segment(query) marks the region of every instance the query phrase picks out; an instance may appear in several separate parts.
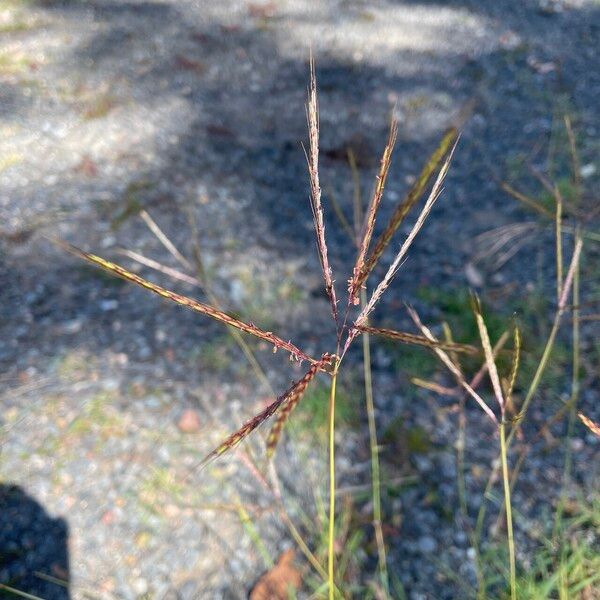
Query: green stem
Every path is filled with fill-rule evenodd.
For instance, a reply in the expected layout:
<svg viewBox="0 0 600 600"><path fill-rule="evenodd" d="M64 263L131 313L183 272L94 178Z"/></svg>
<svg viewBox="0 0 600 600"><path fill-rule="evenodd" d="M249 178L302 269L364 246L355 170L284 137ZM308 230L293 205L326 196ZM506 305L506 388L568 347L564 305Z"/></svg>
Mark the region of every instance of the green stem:
<svg viewBox="0 0 600 600"><path fill-rule="evenodd" d="M378 565L379 575L387 596L389 598L389 580L388 576L386 552L382 528L381 493L379 453L375 415L372 380L370 349L370 337L366 331L363 335L363 360L366 403L369 432L372 478L373 524L378 552ZM361 306L366 305L366 290L361 288Z"/></svg>
<svg viewBox="0 0 600 600"><path fill-rule="evenodd" d="M571 394L568 403L569 409L569 413L567 433L567 440L565 454L565 462L563 474L563 482L561 496L556 515L554 529L554 537L557 538L560 534L562 517L566 500L568 487L571 475L572 463L572 456L571 439L573 434L576 418L576 408L579 395L580 385L579 379L580 369L580 332L579 309L580 297L579 270L578 265L574 272L573 283L573 314L572 337L573 350L572 361L572 371Z"/></svg>
<svg viewBox="0 0 600 600"><path fill-rule="evenodd" d="M505 432L505 420L503 415L500 425L500 434L501 456L506 514L506 519L508 539L508 544L510 568L510 578L511 600L516 600L516 569L515 552L512 517L511 494L507 458L507 448Z"/></svg>
<svg viewBox="0 0 600 600"><path fill-rule="evenodd" d="M515 422L506 440L506 449L510 448L511 443L522 423L529 406L537 390L551 354L564 311L564 308L559 308L556 312L551 331L546 343L543 353L521 408L518 421ZM497 466L493 468L484 491L481 505L478 514L475 528L474 539L474 545L479 555L479 548L486 511L486 501L496 480L498 470ZM478 598L484 597L480 595L485 592L480 589Z"/></svg>
<svg viewBox="0 0 600 600"><path fill-rule="evenodd" d="M506 440L508 449L513 439L520 427L530 404L537 390L543 374L545 370L554 345L555 340L562 318L565 309L560 306L556 313L550 334L546 343L543 354L541 358L521 408L519 415L519 419L512 428Z"/></svg>
<svg viewBox="0 0 600 600"><path fill-rule="evenodd" d="M334 600L335 585L334 582L334 547L335 525L335 441L334 437L335 431L335 405L338 364L336 362L332 375L329 408L329 489L329 521L328 544L328 588L329 600Z"/></svg>

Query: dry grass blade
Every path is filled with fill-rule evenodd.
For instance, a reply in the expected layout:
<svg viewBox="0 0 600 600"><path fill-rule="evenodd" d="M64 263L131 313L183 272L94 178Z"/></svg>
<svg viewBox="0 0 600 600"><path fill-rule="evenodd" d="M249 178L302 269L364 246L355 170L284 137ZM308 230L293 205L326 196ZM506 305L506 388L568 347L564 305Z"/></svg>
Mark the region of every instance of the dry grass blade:
<svg viewBox="0 0 600 600"><path fill-rule="evenodd" d="M596 435L600 437L600 425L596 423L590 419L582 413L578 413L579 418L586 427Z"/></svg>
<svg viewBox="0 0 600 600"><path fill-rule="evenodd" d="M348 161L352 176L353 186L353 221L355 233L352 237L357 245L359 243L363 209L362 204L360 176L355 154L350 146L347 151Z"/></svg>
<svg viewBox="0 0 600 600"><path fill-rule="evenodd" d="M498 424L497 419L493 412L481 397L465 380L457 366L453 362L445 351L438 347L433 348L433 350L440 360L455 377L459 385L465 389L469 394L480 406L496 425ZM408 307L408 311L411 317L424 336L433 342L439 342L432 333L421 321L418 315L414 309Z"/></svg>
<svg viewBox="0 0 600 600"><path fill-rule="evenodd" d="M505 401L497 369L487 328L482 314L480 301L477 296L473 296L473 305L476 321L484 352L488 371L494 392L502 414L504 416L505 406Z"/></svg>
<svg viewBox="0 0 600 600"><path fill-rule="evenodd" d="M451 342L433 342L427 337L409 333L383 328L378 328L367 326L361 326L356 328L365 333L367 333L396 340L406 344L424 346L430 348L440 348L452 352L457 352L469 354L478 354L480 351L475 346Z"/></svg>
<svg viewBox="0 0 600 600"><path fill-rule="evenodd" d="M385 276L374 291L369 301L363 309L355 322L355 327L359 327L364 325L368 316L391 282L416 236L422 227L433 206L438 198L442 190L442 184L448 171L449 167L456 146L456 142L448 155L439 173L426 202L414 225L389 268Z"/></svg>
<svg viewBox="0 0 600 600"><path fill-rule="evenodd" d="M131 250L123 249L119 249L118 253L123 255L145 266L157 271L165 274L172 278L198 287L202 287L200 280L178 270L163 264L150 258Z"/></svg>
<svg viewBox="0 0 600 600"><path fill-rule="evenodd" d="M556 267L557 285L557 300L558 302L561 296L563 276L563 262L562 239L562 223L563 201L562 196L557 186L554 187L554 195L556 203L555 224Z"/></svg>
<svg viewBox="0 0 600 600"><path fill-rule="evenodd" d="M417 179L401 202L396 208L387 226L377 240L372 251L356 279L357 288L363 285L395 233L398 229L412 208L421 197L430 179L453 144L457 141L458 133L457 128L452 128L447 131L423 168Z"/></svg>
<svg viewBox="0 0 600 600"><path fill-rule="evenodd" d="M319 144L319 123L314 60L310 59L310 83L308 100L306 109L309 134L309 149L306 155L310 180L311 194L311 204L317 240L317 247L325 284L326 292L331 304L332 312L337 323L337 303L331 268L329 264L327 247L325 237L325 231L318 166Z"/></svg>
<svg viewBox="0 0 600 600"><path fill-rule="evenodd" d="M141 210L140 216L151 231L163 245L172 256L182 265L191 271L192 267L189 262L179 251L146 210Z"/></svg>
<svg viewBox="0 0 600 600"><path fill-rule="evenodd" d="M281 435L283 428L291 413L297 405L303 396L308 385L314 377L318 369L318 365L313 365L303 378L298 383L288 397L278 413L276 420L268 436L266 444L267 450L267 457L271 458L273 455ZM331 360L331 355L324 355L322 359L325 364L329 364Z"/></svg>
<svg viewBox="0 0 600 600"><path fill-rule="evenodd" d="M235 447L263 423L276 413L281 407L303 393L307 386L321 366L323 366L328 358L325 354L322 360L312 365L302 379L295 383L285 392L269 405L262 411L249 420L235 432L229 436L216 448L203 459L199 467L202 468L215 459Z"/></svg>
<svg viewBox="0 0 600 600"><path fill-rule="evenodd" d="M512 197L520 202L529 208L550 219L554 219L554 215L535 200L517 190L505 182L500 183L502 190L503 190Z"/></svg>
<svg viewBox="0 0 600 600"><path fill-rule="evenodd" d="M309 356L293 344L282 339L270 332L264 331L252 324L241 321L211 306L199 302L186 296L181 295L150 282L120 266L95 255L83 251L76 247L61 241L56 241L59 245L69 252L110 272L126 280L134 283L180 305L185 306L199 313L204 314L218 321L255 336L268 342L274 346L290 353L292 357L298 360L306 360L312 363L321 365L323 361L318 361Z"/></svg>
<svg viewBox="0 0 600 600"><path fill-rule="evenodd" d="M328 196L332 206L340 224L347 234L350 240L352 240L356 245L355 234L353 229L345 215L340 204L337 200L333 189L328 189Z"/></svg>
<svg viewBox="0 0 600 600"><path fill-rule="evenodd" d="M568 271L562 289L561 296L559 300L558 307L560 311L564 311L566 309L567 303L571 288L575 271L578 265L583 245L582 238L577 238Z"/></svg>
<svg viewBox="0 0 600 600"><path fill-rule="evenodd" d="M538 229L539 225L535 222L527 222L523 223L515 223L495 228L476 237L474 245L476 249L474 259L476 262L489 261L494 269L498 269L514 256L521 248L531 241L531 233Z"/></svg>
<svg viewBox="0 0 600 600"><path fill-rule="evenodd" d="M424 380L418 377L414 377L410 379L412 384L436 393L443 396L455 397L459 395L460 391L458 388L451 388L438 384L435 382Z"/></svg>
<svg viewBox="0 0 600 600"><path fill-rule="evenodd" d="M362 232L359 250L355 265L353 271L353 276L349 283L349 303L354 304L359 304L358 293L362 284L359 282L364 266L365 259L370 243L374 228L377 212L382 198L389 169L393 150L396 142L398 125L396 120L392 118L388 140L383 153L380 163L380 168L376 180L375 188L367 210Z"/></svg>
<svg viewBox="0 0 600 600"><path fill-rule="evenodd" d="M471 387L475 389L479 386L488 369L485 359L480 368L472 379L470 383ZM496 343L493 349L493 355L495 359L500 352L501 352L509 337L509 331L504 331Z"/></svg>
<svg viewBox="0 0 600 600"><path fill-rule="evenodd" d="M564 115L564 122L570 148L572 164L573 180L575 185L576 195L576 200L579 200L581 195L581 171L577 149L575 135L572 126L570 115Z"/></svg>

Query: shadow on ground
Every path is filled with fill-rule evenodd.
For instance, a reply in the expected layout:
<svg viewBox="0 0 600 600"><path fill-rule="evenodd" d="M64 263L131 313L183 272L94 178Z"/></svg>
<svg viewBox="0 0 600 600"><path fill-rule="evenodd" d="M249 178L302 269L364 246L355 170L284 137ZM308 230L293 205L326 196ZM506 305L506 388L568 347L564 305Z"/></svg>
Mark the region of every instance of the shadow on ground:
<svg viewBox="0 0 600 600"><path fill-rule="evenodd" d="M10 587L18 591L48 600L66 600L70 599L69 588L68 524L63 518L52 518L40 504L17 485L0 484L0 583ZM0 589L0 597L14 598L16 594Z"/></svg>

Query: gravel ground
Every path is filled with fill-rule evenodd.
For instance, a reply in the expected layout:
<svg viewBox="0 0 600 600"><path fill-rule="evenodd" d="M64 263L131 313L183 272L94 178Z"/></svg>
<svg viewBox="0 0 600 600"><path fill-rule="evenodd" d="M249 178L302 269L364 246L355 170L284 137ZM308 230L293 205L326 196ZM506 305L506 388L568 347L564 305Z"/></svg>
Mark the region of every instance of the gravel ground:
<svg viewBox="0 0 600 600"><path fill-rule="evenodd" d="M345 158L347 146L354 149L365 190L370 188L392 109L400 121L399 139L381 214L389 213L445 129L469 102L474 102L444 193L376 320L407 328L402 302L414 302L430 323L444 318L422 291L484 288L500 309L524 290L553 289L552 233L541 229L501 270L477 261L476 237L494 228L533 219L497 185L530 155L543 170L557 115L566 109L574 116L588 185L597 184L600 12L596 1L421 2L305 1L30 1L4 0L0 14L0 580L44 598L244 598L260 574L292 541L268 493L242 453L198 473L197 463L225 434L265 404L270 392L258 380L222 327L99 273L56 248L45 236L58 237L111 258L124 247L177 267L137 214L144 207L188 257L194 240L188 216L197 223L203 261L225 306L297 343L314 356L330 348L332 336L312 234L305 162L299 142L304 139L308 48L315 53L320 94L323 188L351 215L352 182ZM456 402L409 389L397 355L385 344L373 349L380 431L393 431L384 451L386 476L414 481L386 502L390 564L412 599L466 597L460 582L474 579L473 553L456 505ZM307 432L301 432L278 453L278 471L291 514L313 516L313 492L324 480L324 459ZM515 492L515 504L524 516L546 515L562 476L563 452L543 438L535 442ZM493 430L474 407L469 412L466 454L469 513L475 516L496 446ZM362 417L339 436L340 486L359 486L369 480L369 457ZM574 453L572 496L597 497L597 442L579 425L571 442ZM597 328L584 328L586 375L580 407L599 421ZM261 344L252 344L274 390L282 389L303 370ZM354 252L328 207L328 237L340 292ZM531 414L531 433L569 396L568 372ZM140 267L142 275L201 298L202 291ZM523 564L530 560L531 528L516 531ZM398 429L427 439L418 453L399 440ZM600 283L591 259L584 292L596 299ZM366 573L374 567L374 548L368 544L358 554ZM265 546L258 545L238 509L244 504ZM370 507L357 500L358 520L367 521ZM35 573L69 581L69 591ZM256 438L251 446L260 464L264 451Z"/></svg>

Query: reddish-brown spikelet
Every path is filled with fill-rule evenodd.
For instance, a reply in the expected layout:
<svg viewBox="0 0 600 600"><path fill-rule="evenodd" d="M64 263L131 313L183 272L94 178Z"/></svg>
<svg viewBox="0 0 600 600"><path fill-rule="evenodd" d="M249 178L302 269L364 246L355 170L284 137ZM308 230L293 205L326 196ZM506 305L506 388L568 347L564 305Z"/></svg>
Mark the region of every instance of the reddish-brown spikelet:
<svg viewBox="0 0 600 600"><path fill-rule="evenodd" d="M410 333L402 332L385 328L378 328L367 326L358 326L355 328L364 333L367 333L396 340L406 344L417 345L432 348L439 348L448 351L470 354L479 354L480 352L476 347L471 345L452 342L435 342L424 336Z"/></svg>
<svg viewBox="0 0 600 600"><path fill-rule="evenodd" d="M358 327L366 324L366 319L389 285L400 267L405 256L423 225L427 218L433 206L441 194L443 182L447 174L454 151L458 142L455 142L454 146L448 154L438 174L435 182L429 194L429 196L413 226L388 269L387 273L372 293L368 302L363 308L356 320L355 325L350 332L347 339L351 341L352 337L355 333Z"/></svg>
<svg viewBox="0 0 600 600"><path fill-rule="evenodd" d="M392 153L396 142L398 125L396 119L392 118L388 140L383 153L380 163L380 168L376 180L374 191L365 218L359 250L353 272L353 276L349 282L349 303L354 304L358 304L358 293L360 289L360 285L359 281L364 265L365 258L369 247L373 232L377 213L383 194L391 160Z"/></svg>
<svg viewBox="0 0 600 600"><path fill-rule="evenodd" d="M306 154L310 181L311 193L310 197L316 236L318 253L325 283L326 292L331 304L332 312L337 323L337 302L331 268L329 264L327 247L325 237L325 231L318 166L319 142L319 123L314 60L310 59L310 83L308 99L306 110L309 134L309 148Z"/></svg>
<svg viewBox="0 0 600 600"><path fill-rule="evenodd" d="M286 400L277 415L276 420L270 432L266 442L267 452L267 457L271 458L279 441L283 428L291 413L302 398L309 383L311 382L318 370L318 365L313 365L309 371L305 375L296 385L293 391ZM328 354L324 354L322 360L325 364L329 364L332 357Z"/></svg>
<svg viewBox="0 0 600 600"><path fill-rule="evenodd" d="M300 381L291 384L290 388L269 405L262 411L249 420L235 432L229 436L216 448L204 458L201 464L201 468L205 466L210 462L236 446L263 423L276 413L282 406L292 401L297 402L304 392L308 384L312 379L318 370L331 362L331 355L324 355L322 359L315 364L314 363Z"/></svg>
<svg viewBox="0 0 600 600"><path fill-rule="evenodd" d="M298 360L307 360L313 364L322 365L322 360L318 361L305 353L290 342L282 339L270 332L264 331L252 324L243 322L209 305L204 304L193 299L176 293L150 282L118 265L95 255L85 252L74 246L58 240L58 244L71 253L108 271L126 280L134 283L162 297L210 317L225 324L255 336L268 342L274 346L290 353L292 357Z"/></svg>
<svg viewBox="0 0 600 600"><path fill-rule="evenodd" d="M458 132L456 128L451 128L445 134L436 149L430 157L413 185L395 210L385 229L377 240L370 255L365 261L356 278L355 286L359 289L364 283L383 253L393 236L404 220L409 212L420 198L432 176L450 149L457 138Z"/></svg>

